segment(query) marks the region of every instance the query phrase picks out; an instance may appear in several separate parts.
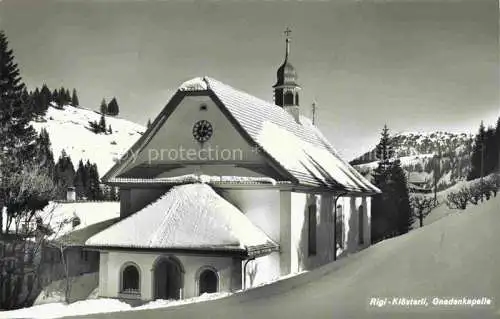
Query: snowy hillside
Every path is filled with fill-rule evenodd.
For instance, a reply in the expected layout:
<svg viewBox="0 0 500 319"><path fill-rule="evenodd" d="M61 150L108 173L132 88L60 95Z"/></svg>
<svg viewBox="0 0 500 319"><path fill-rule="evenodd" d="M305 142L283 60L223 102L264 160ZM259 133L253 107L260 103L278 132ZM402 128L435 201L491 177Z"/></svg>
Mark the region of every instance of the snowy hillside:
<svg viewBox="0 0 500 319"><path fill-rule="evenodd" d="M427 188L433 187L434 179L434 172L437 171L438 183L438 190L445 189L466 178L470 168L470 158L472 150L473 140L473 136L465 133L458 134L445 132L419 133L412 132L405 132L396 134L391 136L393 142L395 154L400 159L402 166L408 174L410 181L424 182ZM372 172L378 165L375 153L375 148L350 162L353 166L365 176L370 177Z"/></svg>
<svg viewBox="0 0 500 319"><path fill-rule="evenodd" d="M95 121L99 122L101 115L94 111L83 108L66 105L61 109L53 107L49 107L44 118L32 122L33 127L39 132L42 128L46 128L49 134L55 159L57 161L63 148L70 157L75 167L77 166L80 159L87 160L97 164L100 176L104 175L141 135L145 131L144 127L135 123L122 119L110 116L105 117L107 127L111 126L112 130L112 134L96 134L91 131L89 125L89 121Z"/></svg>

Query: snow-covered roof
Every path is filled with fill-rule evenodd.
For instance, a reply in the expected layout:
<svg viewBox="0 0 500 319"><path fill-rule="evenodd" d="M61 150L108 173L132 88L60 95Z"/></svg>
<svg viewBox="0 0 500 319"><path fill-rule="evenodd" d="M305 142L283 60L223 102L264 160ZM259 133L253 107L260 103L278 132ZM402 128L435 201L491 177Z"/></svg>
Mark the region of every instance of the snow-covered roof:
<svg viewBox="0 0 500 319"><path fill-rule="evenodd" d="M229 176L219 176L200 174L201 175L191 174L177 176L151 179L145 178L114 178L112 182L129 183L137 183L146 184L150 183L161 184L175 184L198 183L204 183L213 185L228 184L265 184L276 185L278 182L272 178L266 177Z"/></svg>
<svg viewBox="0 0 500 319"><path fill-rule="evenodd" d="M82 201L66 202L52 201L41 211L37 215L42 218L43 224L48 224L54 233L50 239L59 239L63 238L74 243L75 239L67 235L76 233L78 238L82 238L85 233L90 237L89 229L96 231L104 229L94 225L109 225L108 221L115 220L120 217L120 203L116 201ZM73 221L77 217L80 223L73 228ZM89 226L95 226L90 229Z"/></svg>
<svg viewBox="0 0 500 319"><path fill-rule="evenodd" d="M94 247L109 247L184 250L230 251L237 253L245 253L249 255L257 250L269 252L278 249L278 245L271 240L267 235L250 221L240 210L220 196L209 185L197 183L175 186L173 187L156 201L87 240L86 245Z"/></svg>
<svg viewBox="0 0 500 319"><path fill-rule="evenodd" d="M353 192L376 193L380 191L340 157L328 141L306 116L300 116L300 124L284 109L274 104L267 102L209 77L193 79L184 83L170 101L152 126L157 127L164 124L168 117L162 115L176 106L183 95L204 93L208 94L224 112L237 128L253 146L258 147L266 158L285 176L292 182L301 185ZM155 132L151 127L137 142L128 153L137 154L153 136ZM125 157L104 176L104 180L110 182L115 178L131 159Z"/></svg>

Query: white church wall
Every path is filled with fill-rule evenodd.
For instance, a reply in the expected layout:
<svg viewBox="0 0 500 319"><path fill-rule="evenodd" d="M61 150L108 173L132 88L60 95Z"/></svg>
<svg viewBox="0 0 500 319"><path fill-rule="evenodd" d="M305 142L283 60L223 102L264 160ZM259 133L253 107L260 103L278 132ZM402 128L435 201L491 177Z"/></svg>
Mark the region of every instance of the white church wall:
<svg viewBox="0 0 500 319"><path fill-rule="evenodd" d="M101 297L119 298L124 296L120 294L121 270L125 264L132 263L139 267L140 279L140 299L145 300L152 300L154 297L154 265L158 258L163 255L156 253L132 252L119 251L119 252L101 252L101 263L99 283L99 293ZM229 291L234 287L238 287L239 283L235 285L234 280L240 281L242 277L235 278L234 264L239 266L239 263L234 263L231 257L200 256L190 255L175 255L184 268L184 286L182 294L182 298L190 298L198 295L198 280L199 270L203 267L210 267L216 269L219 279L219 291Z"/></svg>
<svg viewBox="0 0 500 319"><path fill-rule="evenodd" d="M303 265L307 256L307 221L305 217L307 207L311 199L304 193L290 192L291 200L291 211L290 215L291 221L290 233L291 246L290 273L296 273L304 269Z"/></svg>
<svg viewBox="0 0 500 319"><path fill-rule="evenodd" d="M280 243L280 191L275 189L253 190L243 190L227 189L222 192L223 197L243 212L253 224L257 226L273 240L277 243ZM280 275L280 256L278 252L273 254L258 258L247 265L246 282L248 283L253 282L253 286L277 279Z"/></svg>
<svg viewBox="0 0 500 319"><path fill-rule="evenodd" d="M252 190L226 189L221 193L224 198L235 206L247 216L251 222L263 231L274 241L279 242L280 226L280 217L279 213L280 209L280 191L275 189Z"/></svg>
<svg viewBox="0 0 500 319"><path fill-rule="evenodd" d="M371 198L366 196L360 197L346 196L340 198L336 204L342 207L344 218L343 217L344 225L344 238L345 246L343 255L347 253L353 253L370 245L371 241ZM358 223L360 223L359 216L359 212L360 206L362 206L363 214L363 226L361 230ZM362 238L362 244L360 240L360 231L363 231Z"/></svg>
<svg viewBox="0 0 500 319"><path fill-rule="evenodd" d="M334 259L334 239L333 206L333 194L310 194L293 192L291 195L291 206L292 210L291 217L292 222L291 233L291 249L290 272L295 273L304 270L312 269L333 261ZM316 239L315 252L309 250L309 206L314 204L316 205Z"/></svg>
<svg viewBox="0 0 500 319"><path fill-rule="evenodd" d="M245 269L244 270L246 261L242 261L242 268L245 272L245 277L244 287L249 288L254 287L277 280L280 276L280 271L279 267L280 263L280 252L274 252L274 253L249 261Z"/></svg>
<svg viewBox="0 0 500 319"><path fill-rule="evenodd" d="M280 275L284 276L290 274L292 270L292 255L296 255L295 254L295 249L292 254L292 204L291 200L292 196L290 191L281 191L280 194Z"/></svg>

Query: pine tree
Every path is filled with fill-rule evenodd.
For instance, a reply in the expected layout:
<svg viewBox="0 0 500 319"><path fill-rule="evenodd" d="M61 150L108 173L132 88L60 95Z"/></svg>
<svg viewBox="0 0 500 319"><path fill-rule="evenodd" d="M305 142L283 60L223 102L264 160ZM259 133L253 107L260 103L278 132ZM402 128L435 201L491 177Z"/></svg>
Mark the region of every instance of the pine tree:
<svg viewBox="0 0 500 319"><path fill-rule="evenodd" d="M66 95L66 89L63 87L61 87L59 91L59 99L58 103L61 107L67 104L68 102L68 97Z"/></svg>
<svg viewBox="0 0 500 319"><path fill-rule="evenodd" d="M33 160L34 158L34 144L33 142L36 138L36 133L29 123L31 116L27 111L25 86L21 79L17 64L14 61L13 51L8 48L8 41L3 31L0 31L0 128L2 135L0 142L0 150L3 150L3 164L9 166L8 170L16 168L13 172L18 171L23 167L23 162Z"/></svg>
<svg viewBox="0 0 500 319"><path fill-rule="evenodd" d="M106 99L102 99L100 107L100 110L101 114L106 115L108 111L107 109L108 107L105 100Z"/></svg>
<svg viewBox="0 0 500 319"><path fill-rule="evenodd" d="M397 221L395 226L397 236L408 232L411 228L413 221L413 216L410 204L409 193L407 186L407 179L405 171L402 168L399 160L397 160L392 163L390 179L390 189L391 199L395 202L394 206L396 210Z"/></svg>
<svg viewBox="0 0 500 319"><path fill-rule="evenodd" d="M73 89L71 101L73 106L77 106L78 108L79 104L79 101L76 89Z"/></svg>
<svg viewBox="0 0 500 319"><path fill-rule="evenodd" d="M80 159L77 170L76 171L73 184L75 188L77 199L81 199L86 197L86 192L85 167L82 160Z"/></svg>
<svg viewBox="0 0 500 319"><path fill-rule="evenodd" d="M59 93L57 89L54 89L51 95L51 101L57 104L59 100Z"/></svg>
<svg viewBox="0 0 500 319"><path fill-rule="evenodd" d="M376 156L382 166L383 170L384 169L388 168L390 161L394 156L394 152L392 143L387 125L384 125L384 127L381 134L381 138L376 148Z"/></svg>
<svg viewBox="0 0 500 319"><path fill-rule="evenodd" d="M36 141L36 149L37 153L36 156L39 162L42 166L46 168L48 173L51 178L54 178L55 168L54 157L51 148L51 144L49 135L46 129L43 127Z"/></svg>
<svg viewBox="0 0 500 319"><path fill-rule="evenodd" d="M496 151L497 160L495 168L497 173L500 174L500 116L497 120L495 131L495 137L496 141L495 143L495 147L494 151Z"/></svg>
<svg viewBox="0 0 500 319"><path fill-rule="evenodd" d="M50 101L52 100L52 95L49 88L48 88L46 84L43 84L42 88L40 92L41 96L41 105L43 108L43 112L44 112L48 109Z"/></svg>
<svg viewBox="0 0 500 319"><path fill-rule="evenodd" d="M0 237L2 237L4 223L10 223L15 219L20 221L29 219L27 214L33 214L38 210L43 209L52 195L53 186L44 169L37 161L36 143L37 135L30 123L31 115L28 110L26 97L30 95L22 81L18 67L14 60L13 52L8 46L8 41L3 31L0 31L0 130L1 134L0 143L0 177L2 184L0 188L0 208L6 208L6 214L0 214ZM2 219L5 215L7 220Z"/></svg>
<svg viewBox="0 0 500 319"><path fill-rule="evenodd" d="M55 172L54 177L56 184L58 188L57 195L59 199L66 199L66 193L69 187L74 187L75 179L75 170L71 158L67 154L64 149L63 149L59 158L55 166Z"/></svg>
<svg viewBox="0 0 500 319"><path fill-rule="evenodd" d="M72 97L70 92L69 89L66 89L65 92L65 98L66 104L72 104Z"/></svg>
<svg viewBox="0 0 500 319"><path fill-rule="evenodd" d="M484 166L484 177L496 171L498 160L498 147L497 140L495 132L495 128L490 126L486 131L485 136L485 143Z"/></svg>
<svg viewBox="0 0 500 319"><path fill-rule="evenodd" d="M152 123L151 124L151 119L148 119L147 126L148 130L150 128Z"/></svg>
<svg viewBox="0 0 500 319"><path fill-rule="evenodd" d="M34 114L39 116L44 114L45 112L45 107L42 99L42 95L39 89L37 87L34 92L32 94L32 98L34 106Z"/></svg>
<svg viewBox="0 0 500 319"><path fill-rule="evenodd" d="M486 130L482 120L478 132L475 137L473 149L471 157L471 169L468 175L467 179L470 180L475 179L481 177L484 172L484 154L485 150Z"/></svg>
<svg viewBox="0 0 500 319"><path fill-rule="evenodd" d="M111 125L109 125L108 130L108 134L112 134L113 133Z"/></svg>
<svg viewBox="0 0 500 319"><path fill-rule="evenodd" d="M106 122L105 117L102 113L101 116L99 124L99 133L106 133Z"/></svg>
<svg viewBox="0 0 500 319"><path fill-rule="evenodd" d="M376 155L379 161L378 166L374 171L373 177L374 183L383 193L374 196L372 202L372 241L376 242L385 238L392 237L407 232L411 226L412 216L410 207L406 176L404 171L401 167L400 161L394 159L393 142L390 137L388 127L384 126L379 143L376 148Z"/></svg>
<svg viewBox="0 0 500 319"><path fill-rule="evenodd" d="M88 198L92 200L102 200L103 195L100 187L100 183L98 171L97 166L96 164L89 164L88 162L88 172L89 176L88 185Z"/></svg>
<svg viewBox="0 0 500 319"><path fill-rule="evenodd" d="M109 115L115 116L119 114L119 107L117 101L115 97L113 97L113 98L108 105L107 110Z"/></svg>

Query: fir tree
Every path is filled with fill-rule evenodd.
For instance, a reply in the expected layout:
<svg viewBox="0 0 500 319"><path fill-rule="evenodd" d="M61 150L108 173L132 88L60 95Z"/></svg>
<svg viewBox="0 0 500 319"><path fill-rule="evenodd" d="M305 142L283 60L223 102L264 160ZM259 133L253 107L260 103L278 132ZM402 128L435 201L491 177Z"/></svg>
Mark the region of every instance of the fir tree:
<svg viewBox="0 0 500 319"><path fill-rule="evenodd" d="M92 200L102 200L103 195L100 186L99 176L97 166L96 164L89 164L89 162L87 167L89 176L88 185L88 198Z"/></svg>
<svg viewBox="0 0 500 319"><path fill-rule="evenodd" d="M104 115L107 114L107 107L108 107L106 103L105 99L102 99L100 107L100 113Z"/></svg>
<svg viewBox="0 0 500 319"><path fill-rule="evenodd" d="M0 30L0 131L2 131L2 137L0 140L0 150L3 150L4 164L10 166L18 171L23 167L23 162L34 160L34 144L33 142L36 138L36 133L29 123L31 116L27 110L27 106L25 86L21 79L17 64L14 61L13 51L8 48L8 42L4 32Z"/></svg>
<svg viewBox="0 0 500 319"><path fill-rule="evenodd" d="M73 184L75 188L77 199L81 199L86 197L86 192L85 167L82 160L80 159L77 170L76 170L74 179Z"/></svg>
<svg viewBox="0 0 500 319"><path fill-rule="evenodd" d="M148 130L150 128L152 123L151 124L151 119L148 119L147 126Z"/></svg>
<svg viewBox="0 0 500 319"><path fill-rule="evenodd" d="M0 176L2 184L0 188L0 208L6 208L6 214L0 214L0 237L6 239L2 236L4 223L11 224L13 220L26 221L38 210L43 209L52 195L53 186L45 169L38 163L36 144L37 134L29 123L31 115L26 104L28 94L22 81L18 67L14 60L13 52L8 46L8 41L3 31L0 31L0 130L1 134L0 143Z"/></svg>
<svg viewBox="0 0 500 319"><path fill-rule="evenodd" d="M475 137L472 155L471 156L471 169L468 175L467 179L470 180L475 179L481 177L484 173L484 154L485 150L486 130L482 120L478 132Z"/></svg>
<svg viewBox="0 0 500 319"><path fill-rule="evenodd" d="M43 112L45 112L48 108L49 104L52 99L52 95L49 88L48 88L46 84L43 84L41 91L40 89L41 99L41 105L43 108Z"/></svg>
<svg viewBox="0 0 500 319"><path fill-rule="evenodd" d="M376 242L383 239L399 235L408 231L411 224L412 218L405 172L401 167L399 160L395 160L392 142L387 126L384 126L379 143L376 148L376 155L379 161L378 166L374 171L373 177L374 183L383 193L373 196L372 207L372 241Z"/></svg>
<svg viewBox="0 0 500 319"><path fill-rule="evenodd" d="M500 174L500 116L497 120L495 131L495 139L496 139L495 143L495 147L494 151L496 152L497 160L495 167L497 173Z"/></svg>
<svg viewBox="0 0 500 319"><path fill-rule="evenodd" d="M390 175L390 182L389 187L391 198L394 202L394 206L396 209L396 222L395 229L397 236L408 232L411 228L413 221L413 216L410 204L409 193L407 186L407 179L405 171L402 168L399 160L397 160L392 163Z"/></svg>
<svg viewBox="0 0 500 319"><path fill-rule="evenodd" d="M394 156L394 152L392 142L389 135L389 130L386 124L384 127L381 134L381 138L379 143L376 147L376 156L379 161L380 164L382 169L387 169L390 161L393 157Z"/></svg>
<svg viewBox="0 0 500 319"><path fill-rule="evenodd" d="M46 168L51 178L55 177L54 176L55 168L54 157L51 148L51 144L49 135L46 129L43 127L36 141L36 149L37 153L36 156L41 165Z"/></svg>
<svg viewBox="0 0 500 319"><path fill-rule="evenodd" d="M66 104L72 104L72 96L68 88L67 90L66 88L65 93L65 98Z"/></svg>
<svg viewBox="0 0 500 319"><path fill-rule="evenodd" d="M73 89L71 101L73 106L79 106L79 101L76 89Z"/></svg>
<svg viewBox="0 0 500 319"><path fill-rule="evenodd" d="M74 187L75 179L75 170L72 162L70 157L66 153L64 149L63 149L57 163L56 162L55 169L54 177L58 190L58 199L65 199L67 190L70 187Z"/></svg>
<svg viewBox="0 0 500 319"><path fill-rule="evenodd" d="M57 104L59 100L59 93L57 89L54 89L51 95L51 101Z"/></svg>
<svg viewBox="0 0 500 319"><path fill-rule="evenodd" d="M113 98L110 102L107 107L107 111L109 115L115 116L119 114L119 107L117 101L115 97L113 97Z"/></svg>
<svg viewBox="0 0 500 319"><path fill-rule="evenodd" d="M101 116L99 124L99 133L106 133L106 122L105 117L102 113Z"/></svg>
<svg viewBox="0 0 500 319"><path fill-rule="evenodd" d="M108 134L112 134L113 133L111 125L109 125L108 130Z"/></svg>

